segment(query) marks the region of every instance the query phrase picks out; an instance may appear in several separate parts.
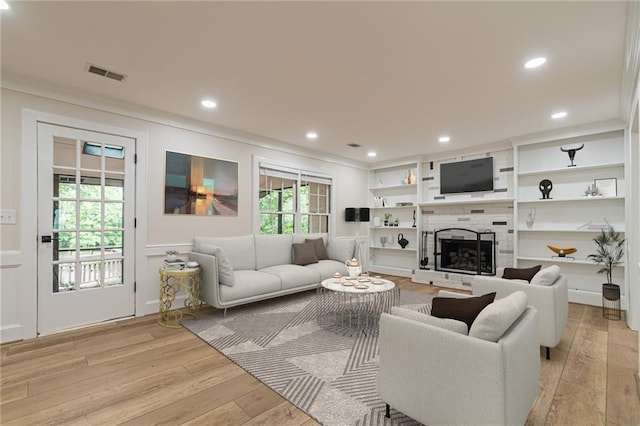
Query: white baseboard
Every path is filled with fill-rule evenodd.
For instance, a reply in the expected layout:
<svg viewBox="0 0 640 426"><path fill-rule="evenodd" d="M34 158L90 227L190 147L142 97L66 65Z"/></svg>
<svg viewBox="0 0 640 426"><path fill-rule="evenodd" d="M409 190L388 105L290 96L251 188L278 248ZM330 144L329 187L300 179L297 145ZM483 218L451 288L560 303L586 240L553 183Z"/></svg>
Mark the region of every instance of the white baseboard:
<svg viewBox="0 0 640 426"><path fill-rule="evenodd" d="M2 344L15 341L22 340L23 336L22 335L22 326L19 324L11 324L5 325L0 327L0 344Z"/></svg>

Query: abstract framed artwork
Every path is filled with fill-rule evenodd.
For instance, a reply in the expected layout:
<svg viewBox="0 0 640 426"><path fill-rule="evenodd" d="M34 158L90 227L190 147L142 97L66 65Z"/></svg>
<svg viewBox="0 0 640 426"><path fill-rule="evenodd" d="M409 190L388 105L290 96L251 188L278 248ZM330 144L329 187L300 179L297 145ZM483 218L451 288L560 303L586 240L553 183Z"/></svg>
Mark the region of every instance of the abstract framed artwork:
<svg viewBox="0 0 640 426"><path fill-rule="evenodd" d="M237 162L182 153L165 151L164 198L164 213L175 215L184 214L202 216L237 216L238 200L238 166Z"/></svg>

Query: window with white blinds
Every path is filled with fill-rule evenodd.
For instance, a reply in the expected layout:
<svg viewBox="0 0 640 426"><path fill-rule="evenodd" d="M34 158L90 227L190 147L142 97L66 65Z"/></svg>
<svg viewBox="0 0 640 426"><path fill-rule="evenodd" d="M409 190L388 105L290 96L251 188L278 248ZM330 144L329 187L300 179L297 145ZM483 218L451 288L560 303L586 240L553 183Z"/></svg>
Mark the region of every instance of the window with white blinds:
<svg viewBox="0 0 640 426"><path fill-rule="evenodd" d="M330 200L332 182L330 177L307 171L259 162L259 192L258 196L259 222L260 234L323 233L329 232L329 220L331 212Z"/></svg>

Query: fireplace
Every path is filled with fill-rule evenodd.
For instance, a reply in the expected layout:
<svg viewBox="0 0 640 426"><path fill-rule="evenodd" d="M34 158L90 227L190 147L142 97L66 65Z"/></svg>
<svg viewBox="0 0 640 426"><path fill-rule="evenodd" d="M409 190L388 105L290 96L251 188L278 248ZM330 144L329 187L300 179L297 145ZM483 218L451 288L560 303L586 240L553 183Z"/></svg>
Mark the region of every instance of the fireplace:
<svg viewBox="0 0 640 426"><path fill-rule="evenodd" d="M434 232L434 244L435 250L434 257L436 270L441 271L480 275L495 275L495 232L477 232L472 230L459 228L448 228Z"/></svg>

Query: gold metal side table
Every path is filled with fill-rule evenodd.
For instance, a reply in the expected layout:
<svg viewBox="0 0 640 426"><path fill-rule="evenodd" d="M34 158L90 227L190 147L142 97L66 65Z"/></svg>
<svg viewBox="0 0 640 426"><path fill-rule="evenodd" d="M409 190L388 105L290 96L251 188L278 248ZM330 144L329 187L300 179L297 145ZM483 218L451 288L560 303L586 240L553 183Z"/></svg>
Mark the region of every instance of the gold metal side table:
<svg viewBox="0 0 640 426"><path fill-rule="evenodd" d="M184 303L186 310L186 314L197 318L199 315L199 303L200 267L194 268L179 269L174 270L162 268L159 269L160 279L160 286L159 309L158 324L171 328L179 328L183 315L182 311L175 309L171 309L173 301L180 288L184 288L187 296Z"/></svg>

